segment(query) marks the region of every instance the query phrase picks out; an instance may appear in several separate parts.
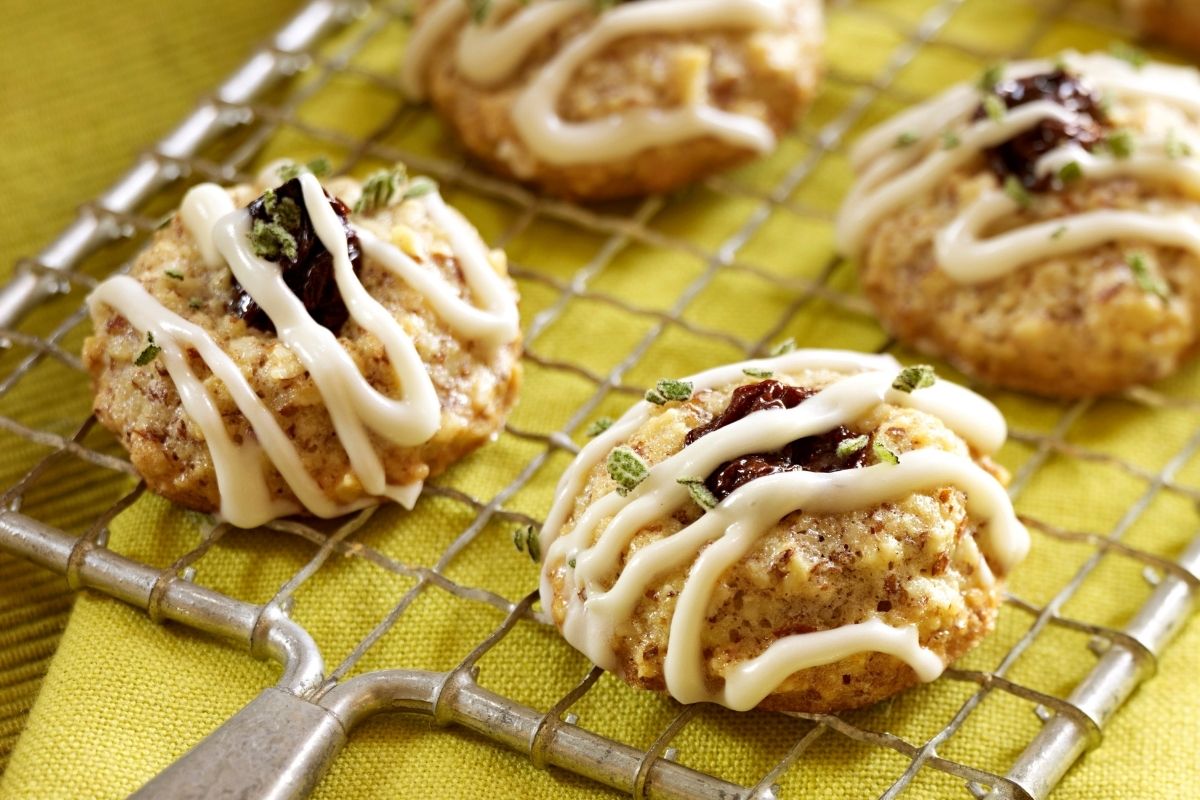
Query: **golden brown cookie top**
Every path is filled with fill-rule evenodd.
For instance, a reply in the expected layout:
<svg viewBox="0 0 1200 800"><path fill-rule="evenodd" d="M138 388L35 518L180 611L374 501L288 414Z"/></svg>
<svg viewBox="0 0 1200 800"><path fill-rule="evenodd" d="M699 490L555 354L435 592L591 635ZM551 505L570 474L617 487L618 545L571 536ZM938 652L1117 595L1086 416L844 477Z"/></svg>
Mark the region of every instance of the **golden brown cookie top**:
<svg viewBox="0 0 1200 800"><path fill-rule="evenodd" d="M901 114L863 136L851 155L860 177L843 204L838 223L839 247L845 255L859 256L882 219L931 194L958 174L993 173L994 183L970 199L937 236L934 251L937 267L956 283L967 285L989 281L1036 261L1077 253L1119 240L1184 248L1200 256L1200 213L1159 213L1153 195L1200 197L1200 74L1193 68L1174 67L1104 54L1064 53L1058 61L1017 62L991 69L977 85L960 85ZM1134 207L1072 209L1060 206L1052 218L1038 212L1057 196L1086 186L1125 179L1148 187L1149 201ZM1130 263L1150 283L1149 265Z"/></svg>
<svg viewBox="0 0 1200 800"><path fill-rule="evenodd" d="M739 709L753 708L778 690L796 670L832 664L865 652L889 653L926 681L939 675L952 648L929 646L933 633L880 605L886 563L904 560L901 543L932 536L940 542L929 549L930 570L939 555L966 560L962 572L983 580L986 592L1024 556L1029 540L989 462L973 458L995 451L1005 439L1005 426L999 412L981 397L934 377L928 368L903 368L891 358L834 351L800 351L775 358L732 365L679 381L663 381L640 403L583 449L562 480L542 534L543 567L542 601L570 642L603 667L629 673L629 636L651 618L670 645L661 657L661 687L683 702L714 701ZM808 618L813 597L790 608L782 586L760 649L723 665L718 686L713 680L711 631L726 630L734 646L747 637L736 601L730 620L713 612L733 575L772 594L773 569L749 567L761 545L789 552L796 568L809 560L794 538L796 517L830 520L844 538L828 544L849 554L873 549L877 559L830 582L838 594L852 594L861 582L874 599L868 606L850 608L835 623L788 630L788 619ZM896 516L887 532L898 553L889 559L857 516L884 516L926 491L931 498ZM955 532L969 518L979 532L969 554L958 556ZM938 493L945 489L964 496L959 522L950 522ZM722 482L731 466L752 461L764 468L739 480Z"/></svg>
<svg viewBox="0 0 1200 800"><path fill-rule="evenodd" d="M444 203L431 181L409 180L400 168L378 172L363 183L342 177L323 183L308 169L287 166L266 171L258 184L229 189L206 183L189 190L176 219L158 235L129 274L103 282L88 299L97 328L84 353L97 385L97 412L149 466L165 459L140 453L149 438L178 465L174 476L154 465L141 471L152 486L206 511L215 497L221 515L238 525L252 526L296 510L328 517L386 497L411 506L425 478L447 453L470 449L494 430L495 417L509 406L519 332L515 292L506 277L503 254L489 251L468 222ZM128 413L156 396L164 408ZM480 435L472 427L485 416L487 432ZM171 491L177 481L190 484L188 491Z"/></svg>
<svg viewBox="0 0 1200 800"><path fill-rule="evenodd" d="M670 189L701 175L772 149L812 97L820 70L819 50L823 32L820 0L702 0L684 3L667 0L598 4L585 0L545 0L526 4L515 0L478 4L454 0L436 0L419 5L402 75L402 84L413 99L429 99L457 132L466 148L498 170L554 193L589 199L635 195Z"/></svg>

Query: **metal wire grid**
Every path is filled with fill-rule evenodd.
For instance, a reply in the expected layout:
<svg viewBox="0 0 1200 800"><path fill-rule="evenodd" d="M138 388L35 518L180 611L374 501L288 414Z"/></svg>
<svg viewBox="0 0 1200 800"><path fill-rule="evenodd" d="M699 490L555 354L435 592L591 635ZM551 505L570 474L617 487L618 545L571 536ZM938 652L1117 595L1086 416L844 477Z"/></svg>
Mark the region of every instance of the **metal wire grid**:
<svg viewBox="0 0 1200 800"><path fill-rule="evenodd" d="M37 259L20 262L18 277L0 299L0 317L11 320L52 291L59 293L41 306L55 323L45 336L6 327L0 404L43 364L54 361L79 374L82 366L71 345L86 328L77 295L159 223L146 200L167 209L186 177L230 181L248 178L244 169L273 137L291 131L345 153L336 165L347 172L368 161L405 161L414 171L433 175L447 190L494 201L511 210L513 217L492 243L503 247L541 221L553 221L603 240L591 258L567 280L515 261L510 272L524 286L539 286L555 297L526 327L527 361L539 369L574 374L595 388L559 430L547 433L507 426L506 434L536 444L539 450L504 488L483 499L434 480L425 492L467 508L473 519L430 566L408 565L354 538L375 513L368 509L332 529L288 519L270 527L315 545L316 551L263 608L286 614L299 589L337 554L415 582L339 664L304 692L313 700L329 694L426 591L441 591L500 612L505 620L443 682L475 683L477 663L522 621L544 622L531 595L517 602L482 587L460 584L447 576L448 568L492 523L536 524L539 520L511 509L513 499L556 454L578 450L572 439L613 395L639 396L645 388L627 379L653 347L673 330L750 355L760 356L818 301L853 315L870 315L862 299L836 284L841 262L830 262L816 277L782 277L740 255L776 211L827 221L829 212L794 199L801 187L879 100L911 101L917 98L894 86L897 76L931 41L982 62L1023 55L1063 17L1106 26L1112 20L1100 6L1068 0L1033 5L1039 17L1017 50L993 54L939 35L969 0L934 0L918 21L906 20L867 0L833 3L834 12L853 10L903 38L882 70L868 80L835 73L828 80L851 96L839 113L816 131L794 134L806 152L765 191L729 175L710 179L705 190L755 204L742 226L712 248L665 233L651 224L675 200L656 196L629 207L584 208L536 196L525 189L474 170L463 161L406 149L391 142L428 113L403 106L362 139L303 119L297 111L339 76L353 76L388 92L398 92L395 76L364 67L357 58L383 30L406 14L400 6L318 1L311 4L186 124L151 151L117 188L82 208L79 222ZM1160 470L1067 442L1069 432L1097 406L1092 400L1065 407L1049 432L1014 430L1012 437L1034 451L1015 476L1011 491L1016 499L1041 468L1056 456L1110 466L1146 484L1141 495L1107 533L1073 531L1031 518L1026 521L1046 538L1089 546L1092 554L1054 596L1042 604L1009 595L1008 609L1031 620L996 666L986 670L950 669L944 677L972 689L948 723L932 736L916 742L868 726L853 716L803 715L803 731L786 754L753 785L732 788L749 797L767 797L820 738L831 734L898 754L909 762L881 797L899 797L926 767L961 779L975 796L1042 797L1088 745L1098 743L1103 723L1152 666L1170 631L1181 625L1200 580L1200 539L1177 560L1120 542L1161 492L1200 502L1200 490L1176 478L1200 447L1200 435L1191 436ZM132 467L87 417L70 429L0 415L0 429L44 451L2 496L5 506L37 517L37 497L67 463L81 462L105 486L127 486ZM647 331L607 373L539 351L539 339L576 299L600 304L647 322ZM938 754L984 701L998 693L1029 704L1046 724L1005 775ZM687 318L688 308L720 274L748 274L793 297L780 317L753 341ZM646 307L592 285L623 251L636 244L687 255L704 265L666 310ZM1063 609L1108 554L1145 566L1147 580L1159 587L1128 632L1073 618ZM1083 633L1110 669L1095 671L1068 700L1009 679L1010 669L1050 627ZM638 797L667 792L657 781L659 766L680 757L672 745L705 709L682 706L649 747L632 749L632 768L615 777L594 775ZM141 497L141 485L59 526L81 528L62 567L77 588L89 584L83 557L107 545L107 524ZM189 582L227 533L226 527L208 525L198 545L158 572L145 604L152 619L175 617L212 631L203 615L163 611L162 600L179 581ZM595 668L539 717L531 737L511 745L528 752L535 764L560 763L548 753L557 733L587 724L571 713L601 677ZM1124 399L1150 409L1200 409L1200 401L1139 389ZM0 546L20 551L10 525L0 527ZM293 87L271 90L275 77L297 76ZM337 47L329 52L325 40L338 30ZM1106 685L1088 687L1101 672Z"/></svg>

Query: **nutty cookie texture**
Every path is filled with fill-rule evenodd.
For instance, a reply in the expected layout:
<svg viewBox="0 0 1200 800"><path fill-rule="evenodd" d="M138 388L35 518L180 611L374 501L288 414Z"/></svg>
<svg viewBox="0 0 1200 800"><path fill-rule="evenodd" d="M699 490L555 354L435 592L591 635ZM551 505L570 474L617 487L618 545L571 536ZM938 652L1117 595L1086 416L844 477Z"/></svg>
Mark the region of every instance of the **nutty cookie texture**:
<svg viewBox="0 0 1200 800"><path fill-rule="evenodd" d="M830 351L799 351L777 358L720 368L680 382L692 387L688 398L650 396L587 445L564 476L542 533L542 603L572 645L634 686L667 692L684 703L710 701L741 710L752 708L823 712L862 707L938 675L993 628L1006 576L1028 549L1028 535L1016 518L1003 486L1008 474L987 457L1003 442L1006 428L998 411L980 396L938 379L928 367L903 368L891 358Z"/></svg>
<svg viewBox="0 0 1200 800"><path fill-rule="evenodd" d="M774 148L779 136L791 127L813 98L819 78L823 23L819 0L700 0L684 3L667 0L597 4L588 0L554 0L529 3L506 0L480 5L457 0L419 1L402 77L408 94L416 99L429 99L472 154L497 171L559 196L595 200L667 191Z"/></svg>
<svg viewBox="0 0 1200 800"><path fill-rule="evenodd" d="M1056 62L1018 62L990 70L977 85L960 85L865 134L851 154L860 178L843 205L838 224L840 250L858 261L862 286L884 326L894 335L988 383L1048 396L1070 398L1112 393L1167 376L1193 355L1200 341L1200 77L1194 69L1164 66L1102 54L1065 54Z"/></svg>
<svg viewBox="0 0 1200 800"><path fill-rule="evenodd" d="M150 489L188 508L215 513L246 528L292 512L329 517L389 498L412 506L424 481L495 436L516 398L520 377L516 296L502 251L489 250L466 220L442 201L431 181L407 178L402 169L382 171L367 179L333 178L322 183L305 168L288 165L265 171L257 183L225 188L208 183L190 190L182 207L135 261L129 274L108 279L88 298L95 332L84 343L83 360L94 381L96 417L117 435Z"/></svg>

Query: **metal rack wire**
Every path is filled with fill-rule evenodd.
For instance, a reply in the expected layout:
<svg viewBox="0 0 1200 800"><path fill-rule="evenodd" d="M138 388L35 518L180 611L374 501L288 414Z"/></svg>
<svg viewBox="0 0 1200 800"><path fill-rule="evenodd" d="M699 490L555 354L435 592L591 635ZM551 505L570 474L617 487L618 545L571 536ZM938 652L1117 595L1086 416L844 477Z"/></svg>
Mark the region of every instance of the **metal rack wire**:
<svg viewBox="0 0 1200 800"><path fill-rule="evenodd" d="M600 670L582 668L577 685L536 709L481 686L479 664L521 625L544 626L532 594L520 599L452 577L456 563L503 525L538 524L524 496L537 475L577 449L573 439L598 412L642 393L642 366L673 335L737 356L760 355L822 306L867 325L871 315L837 259L816 265L807 277L779 273L746 253L776 219L829 224L828 199L805 189L868 117L921 95L901 80L930 47L980 65L1029 52L1064 18L1102 30L1112 22L1101 5L1067 0L1002 4L1031 20L1021 40L994 53L949 34L957 17L985 8L988 0L926 0L920 17L906 18L871 0L834 2L830 11L864 20L894 45L878 69L864 75L835 70L828 79L836 99L787 141L768 167L713 178L697 191L746 210L710 244L677 235L663 222L687 197L651 197L637 204L584 208L541 197L475 170L454 153L411 147L404 136L428 115L401 103L394 75L363 56L401 24L405 9L385 4L315 0L108 192L82 208L78 220L0 292L0 437L29 455L20 473L4 476L0 547L66 574L73 588L94 587L146 610L153 620L172 620L243 643L255 654L284 664L280 682L141 791L143 797L193 797L244 789L247 774L259 783L255 796L301 797L311 790L354 726L379 710L407 710L470 729L528 755L536 766L558 765L639 797L774 797L795 766L831 737L897 755L902 765L880 796L896 798L931 772L951 776L976 797L1043 798L1090 745L1187 618L1200 583L1200 538L1160 549L1124 541L1162 495L1198 502L1200 487L1187 477L1200 437L1189 431L1162 463L1090 448L1070 436L1109 408L1103 401L1037 407L1045 423L1012 432L1024 456L1010 490L1018 502L1035 477L1055 463L1118 473L1135 487L1107 532L1069 531L1050 518L1026 516L1042 545L1080 549L1048 598L1008 597L1002 618L1003 646L991 665L951 669L942 681L962 688L955 712L933 732L911 737L891 732L889 715L801 715L787 748L752 780L730 781L685 751L687 731L712 709L675 706L646 746L617 742L592 729L580 711L603 678ZM448 480L433 481L426 495L457 509L464 523L448 546L426 562L396 558L364 537L383 516L369 510L332 527L285 520L270 526L306 557L265 604L225 596L195 580L230 533L222 525L204 524L197 545L167 564L144 564L109 548L108 525L144 494L128 462L82 407L78 420L42 419L21 396L48 368L87 395L77 348L87 326L78 296L129 256L191 181L238 181L267 144L288 136L335 154L339 170L398 160L437 179L459 204L474 200L503 209L492 242L502 247L549 223L578 233L596 246L569 275L515 259L511 272L525 291L546 298L526 326L531 392L539 374L570 375L586 387L575 410L546 431L510 424L503 436L526 444L529 454L489 496L474 497ZM297 595L336 555L402 580L404 588L334 667L325 669L319 641L290 616ZM368 655L427 593L445 593L500 621L459 664L447 671L375 668ZM600 368L586 361L582 349L565 356L542 349L544 335L582 301L639 323L623 358ZM603 280L625 251L640 247L688 259L695 269L664 308L647 305ZM1017 758L982 764L951 755L981 708L997 697L1034 712L1041 721L1024 740L1003 743ZM747 335L708 321L691 310L728 275L756 282L783 298L779 315ZM1097 654L1081 681L1059 693L1020 676L1019 661L1057 631L1073 634ZM311 120L304 108L347 78L393 99L391 110L365 135ZM1091 579L1114 562L1143 572L1149 587L1117 613L1120 629L1070 610ZM1165 391L1137 390L1119 401L1153 417L1200 414L1200 399ZM49 493L65 474L92 499L66 517L49 512ZM633 708L649 696L628 690L619 699ZM880 349L894 347L880 332Z"/></svg>

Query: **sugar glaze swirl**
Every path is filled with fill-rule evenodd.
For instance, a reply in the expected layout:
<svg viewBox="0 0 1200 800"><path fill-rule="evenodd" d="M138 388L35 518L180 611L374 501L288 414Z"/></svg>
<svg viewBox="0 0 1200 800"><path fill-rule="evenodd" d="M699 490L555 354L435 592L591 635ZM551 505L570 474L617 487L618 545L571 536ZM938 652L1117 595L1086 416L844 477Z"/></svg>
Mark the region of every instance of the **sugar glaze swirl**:
<svg viewBox="0 0 1200 800"><path fill-rule="evenodd" d="M579 67L618 40L644 34L675 34L711 29L774 30L786 25L788 12L784 0L645 0L616 6L605 11L535 72L512 106L512 120L530 151L548 163L559 166L625 158L655 146L674 144L706 135L762 153L773 148L777 139L768 125L750 116L728 112L704 101L672 109L637 109L622 115L586 122L568 122L557 111L560 96ZM455 46L455 68L469 80L483 86L496 86L512 78L541 41L576 17L595 13L593 0L535 0L526 4L515 0L496 0L482 24L466 24L469 11L466 0L439 0L419 21L406 50L401 82L408 96L423 100L425 76L434 52L456 28L464 28ZM819 4L806 4L804 13L814 16L806 25L819 26Z"/></svg>
<svg viewBox="0 0 1200 800"><path fill-rule="evenodd" d="M1011 109L998 119L971 120L983 97L976 86L958 85L934 99L906 111L862 136L850 154L859 178L843 204L837 225L838 248L847 256L859 255L878 222L913 198L925 194L984 152L1052 118L1072 123L1079 115L1044 99ZM1110 55L1066 53L1060 60L1067 70L1111 102L1111 114L1118 124L1130 123L1137 131L1136 148L1128 157L1086 150L1075 143L1067 143L1045 153L1034 166L1038 176L1054 175L1073 161L1085 179L1100 180L1126 176L1172 185L1191 196L1200 196L1200 74L1195 69L1152 64L1138 67ZM990 237L985 233L1021 210L1018 201L999 189L988 190L974 200L935 238L934 253L938 267L957 283L970 284L992 280L1033 261L1068 254L1113 241L1130 240L1183 248L1200 256L1200 216L1159 210L1092 210L1015 228ZM1046 60L1012 63L1005 68L1005 78L1020 78L1053 70L1056 65ZM952 133L957 144L949 147L937 143L946 132ZM912 137L911 145L896 146L901 137Z"/></svg>
<svg viewBox="0 0 1200 800"><path fill-rule="evenodd" d="M402 486L389 484L379 455L371 441L372 433L397 446L416 446L430 440L441 424L441 409L436 390L410 336L392 314L369 294L352 270L343 226L315 175L300 175L304 202L318 237L333 256L335 282L352 319L380 340L404 396L395 400L373 389L334 334L313 320L302 301L288 289L276 264L256 256L249 244L250 215L247 209L237 209L225 188L207 183L188 191L179 215L209 268L227 264L238 281L273 321L281 343L297 357L314 382L354 472L369 497L349 506L333 502L304 467L298 450L236 364L208 332L165 307L131 276L115 276L102 283L88 298L89 307L110 306L143 335L152 335L186 412L199 427L211 452L220 495L220 516L238 526L251 527L299 510L295 503L271 497L262 456L277 469L303 509L319 517L332 517L388 497L410 508L421 492L421 482ZM442 277L361 226L353 226L366 255L424 295L432 308L455 333L498 349L518 336L518 318L514 294L492 268L484 245L468 223L433 192L417 199L436 226L445 232L477 307L461 297ZM224 385L255 436L236 444L223 423L216 401L188 364L188 352L193 350Z"/></svg>
<svg viewBox="0 0 1200 800"><path fill-rule="evenodd" d="M641 401L581 452L562 477L541 535L545 559L540 588L543 607L550 610L555 596L552 576L562 572L567 603L562 630L568 641L597 664L611 671L618 666L613 644L616 627L630 619L645 592L664 573L691 564L671 621L664 670L668 693L684 703L712 701L741 711L756 706L796 670L832 663L857 652L886 652L908 663L923 682L936 678L946 666L936 654L920 645L916 626L892 627L878 619L828 630L784 636L755 658L731 668L716 694L706 686L701 643L709 602L722 574L746 555L761 536L791 512L835 513L861 509L941 486L954 486L966 492L968 513L981 524L980 546L989 563L1005 574L1025 557L1030 541L1000 483L969 458L929 447L903 453L898 464L883 464L831 473L786 472L747 482L690 526L637 550L622 567L615 583L605 591L602 581L617 570L623 552L639 530L692 501L678 478L708 474L720 464L747 453L773 451L799 438L826 433L860 418L881 402L910 407L935 415L980 453L996 452L1006 438L1006 424L996 408L975 393L944 381L908 394L891 387L901 365L891 358L836 351L811 350L717 368L690 378L697 391L745 381L743 369L769 370L779 374L817 368L846 374L795 408L757 412L705 436L653 467L641 485L624 496L614 492L595 500L563 531L592 470L648 420L656 407Z"/></svg>

